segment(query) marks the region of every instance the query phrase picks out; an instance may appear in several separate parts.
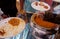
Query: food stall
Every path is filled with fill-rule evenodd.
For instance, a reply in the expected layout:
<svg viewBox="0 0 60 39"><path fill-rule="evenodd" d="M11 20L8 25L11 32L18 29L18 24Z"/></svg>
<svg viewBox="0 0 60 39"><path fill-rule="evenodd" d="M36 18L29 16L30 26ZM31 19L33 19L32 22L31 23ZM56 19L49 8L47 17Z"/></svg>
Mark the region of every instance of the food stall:
<svg viewBox="0 0 60 39"><path fill-rule="evenodd" d="M60 34L59 33L60 33L60 30L59 27L60 27L60 0L53 0L51 1L52 6L50 5L49 4L43 1L36 1L36 0L34 1L34 0L33 1L32 0L30 0L31 3L28 3L29 7L26 7L27 5L26 3L27 3L27 1L24 2L24 5L22 5L20 2L23 2L23 1L20 0L17 0L16 5L18 10L18 12L16 17L9 17L9 18L7 18L0 21L0 25L2 26L0 28L1 30L0 31L2 31L2 32L0 32L1 35L0 36L1 38L5 38L5 39L60 39ZM21 6L24 6L24 7L21 8ZM29 12L31 10L31 12ZM2 32L4 32L3 34ZM28 1L29 2L29 1ZM31 1L32 1L32 2ZM25 2L26 2L26 3ZM53 3L52 3L53 2ZM29 4L30 4L30 5ZM26 5L26 6L25 6ZM27 9L26 8L27 8Z"/></svg>

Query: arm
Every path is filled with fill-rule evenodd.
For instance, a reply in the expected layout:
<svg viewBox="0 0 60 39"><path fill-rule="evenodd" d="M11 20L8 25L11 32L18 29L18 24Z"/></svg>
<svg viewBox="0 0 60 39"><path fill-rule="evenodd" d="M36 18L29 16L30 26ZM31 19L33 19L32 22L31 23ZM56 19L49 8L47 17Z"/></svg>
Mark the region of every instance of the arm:
<svg viewBox="0 0 60 39"><path fill-rule="evenodd" d="M45 2L51 6L51 9L49 10L53 11L53 6L52 8L53 1L51 0L39 0Z"/></svg>
<svg viewBox="0 0 60 39"><path fill-rule="evenodd" d="M24 1L26 0L20 0L20 10L22 10L24 5Z"/></svg>

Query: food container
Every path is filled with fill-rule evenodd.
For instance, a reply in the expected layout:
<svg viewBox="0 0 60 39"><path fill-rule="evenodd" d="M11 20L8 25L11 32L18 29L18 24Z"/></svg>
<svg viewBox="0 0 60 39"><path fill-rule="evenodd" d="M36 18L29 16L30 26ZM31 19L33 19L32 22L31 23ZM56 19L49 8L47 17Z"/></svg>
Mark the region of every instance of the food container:
<svg viewBox="0 0 60 39"><path fill-rule="evenodd" d="M39 13L36 14L36 13L32 15L30 24L31 24L32 31L32 35L37 39L54 39L54 35L55 35L58 29L58 25L56 23L54 28L47 28L43 26L37 24L38 22L35 21L36 17L34 16L38 16L42 18L39 20L41 20L44 18L44 15ZM45 25L43 24L41 24L44 22L43 20L43 22L41 21L42 23L41 23L39 24ZM40 19L36 19L38 20ZM35 19L34 20L34 18L35 18ZM48 26L48 23L47 24ZM53 22L53 24L54 24L54 23Z"/></svg>

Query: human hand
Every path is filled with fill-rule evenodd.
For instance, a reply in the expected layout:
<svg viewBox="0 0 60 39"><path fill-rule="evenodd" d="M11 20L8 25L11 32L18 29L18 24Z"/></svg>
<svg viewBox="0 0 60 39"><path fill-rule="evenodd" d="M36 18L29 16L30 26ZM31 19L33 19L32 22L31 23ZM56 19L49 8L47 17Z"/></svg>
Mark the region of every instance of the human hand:
<svg viewBox="0 0 60 39"><path fill-rule="evenodd" d="M4 14L1 15L3 19L7 18L8 16Z"/></svg>

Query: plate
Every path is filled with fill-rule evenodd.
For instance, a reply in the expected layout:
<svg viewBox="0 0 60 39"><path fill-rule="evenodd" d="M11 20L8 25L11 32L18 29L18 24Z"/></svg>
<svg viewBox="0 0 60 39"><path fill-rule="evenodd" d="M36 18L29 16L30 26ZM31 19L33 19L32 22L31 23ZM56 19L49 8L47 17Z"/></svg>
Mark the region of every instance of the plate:
<svg viewBox="0 0 60 39"><path fill-rule="evenodd" d="M42 11L46 11L50 10L50 7L47 3L43 2L36 1L31 4L32 8L36 9L34 10Z"/></svg>
<svg viewBox="0 0 60 39"><path fill-rule="evenodd" d="M23 31L25 27L25 21L23 19L16 17L10 17L8 18L7 18L3 20L0 21L0 38L4 38L11 37L15 36ZM19 19L19 21L20 21L18 25L15 26L14 24L14 26L9 23L9 21L12 19ZM18 21L14 22L15 23Z"/></svg>
<svg viewBox="0 0 60 39"><path fill-rule="evenodd" d="M60 0L54 0L52 1L59 2L60 4Z"/></svg>

